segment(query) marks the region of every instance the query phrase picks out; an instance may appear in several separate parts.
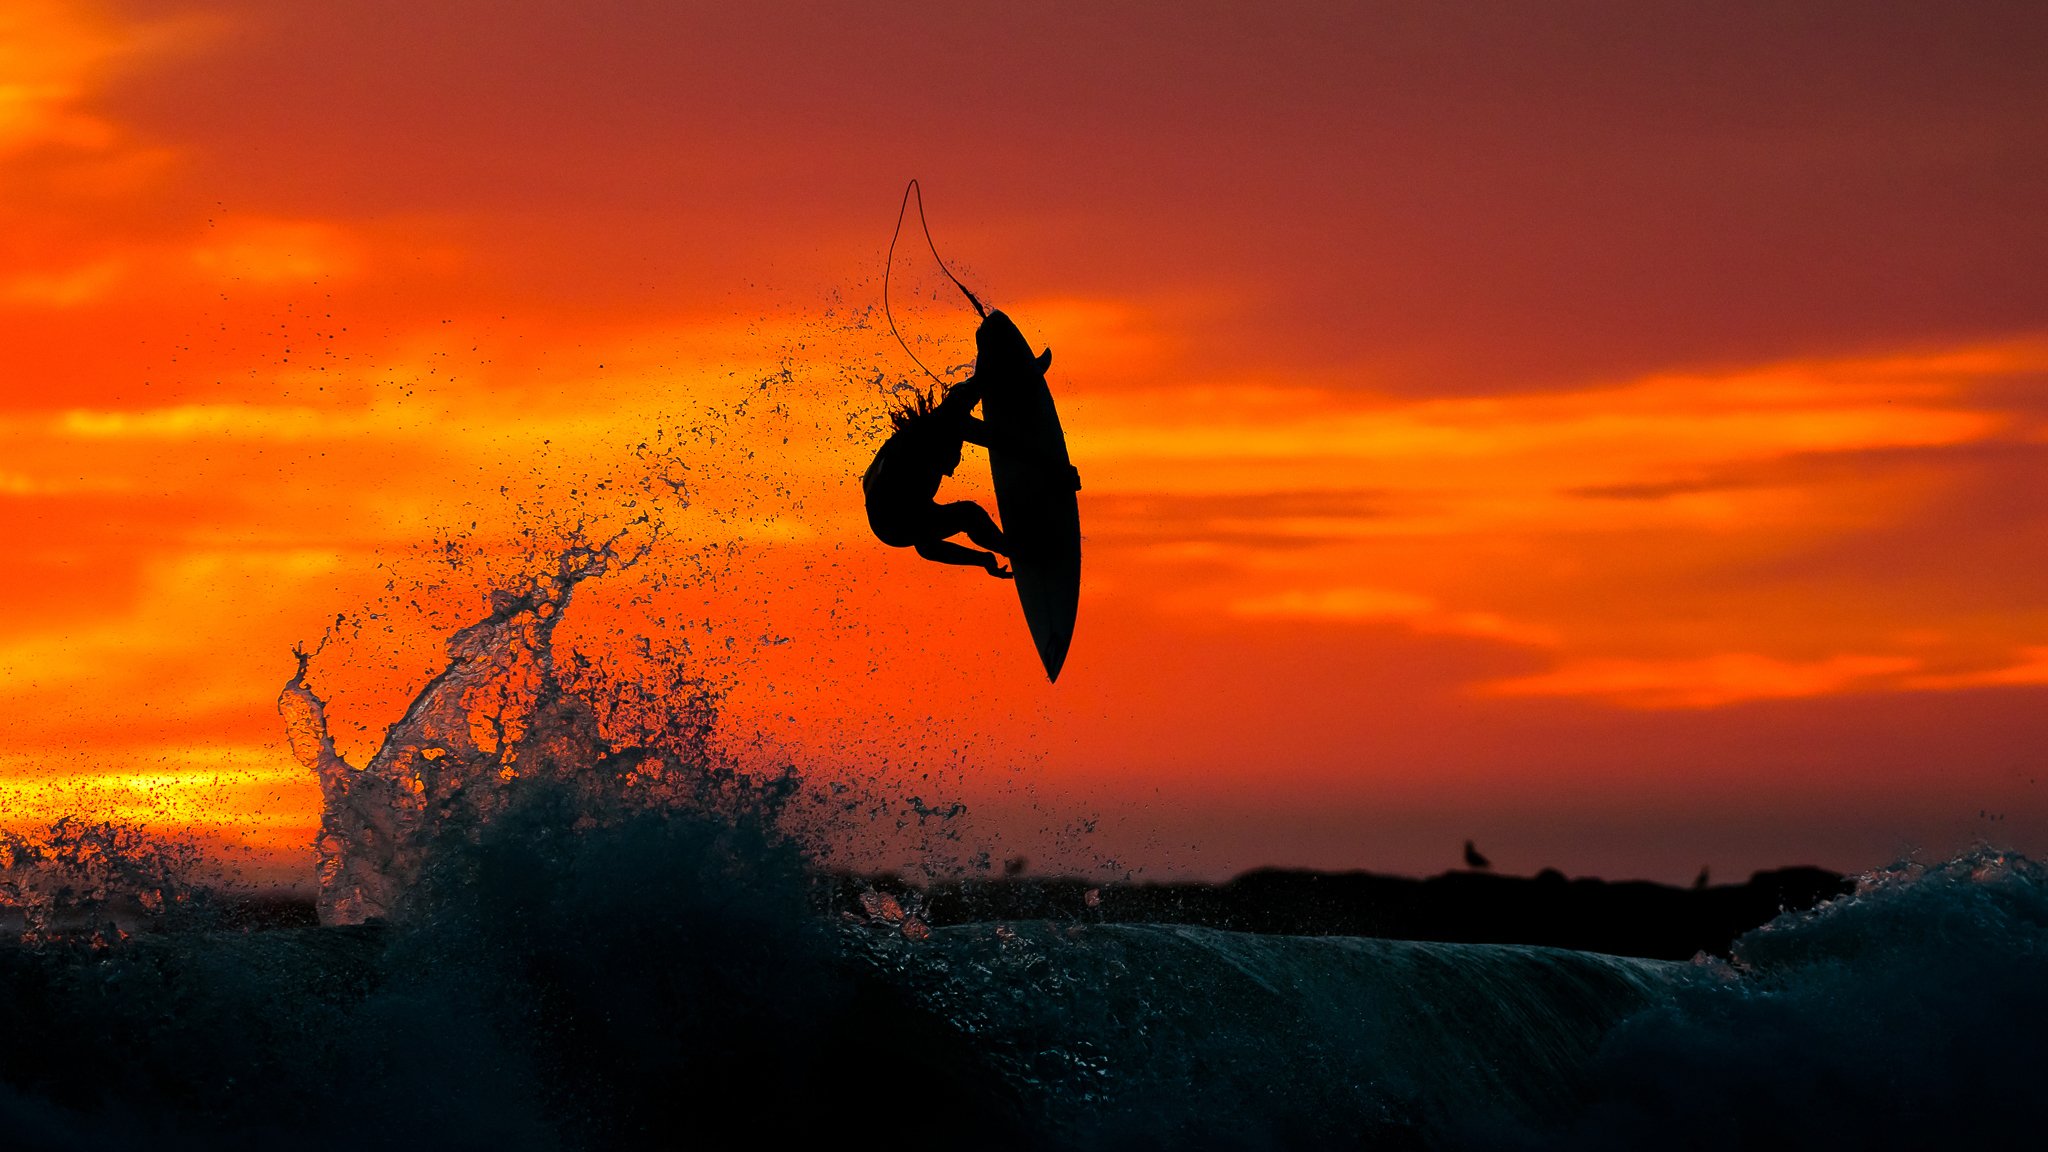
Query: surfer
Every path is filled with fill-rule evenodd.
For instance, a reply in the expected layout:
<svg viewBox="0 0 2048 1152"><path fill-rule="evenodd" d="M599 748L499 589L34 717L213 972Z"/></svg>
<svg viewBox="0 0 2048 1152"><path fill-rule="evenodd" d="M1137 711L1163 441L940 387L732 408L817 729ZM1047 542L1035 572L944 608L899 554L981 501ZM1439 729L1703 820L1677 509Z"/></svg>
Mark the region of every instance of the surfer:
<svg viewBox="0 0 2048 1152"><path fill-rule="evenodd" d="M947 388L935 404L931 392L914 393L914 400L890 412L894 429L862 478L869 522L876 536L891 547L914 547L921 557L941 563L982 568L995 578L1010 579L1014 573L997 559L1011 554L1003 533L987 511L971 500L940 504L935 499L943 479L956 471L966 442L1009 452L1056 471L1078 491L1078 473L1064 459L1056 460L1005 439L1000 444L986 423L972 414L991 382L1002 384L1026 375L1042 378L1051 361L1050 349L1036 356L1013 322L1002 311L990 311L976 330L977 354L974 375ZM948 538L963 533L983 551L956 543Z"/></svg>
<svg viewBox="0 0 2048 1152"><path fill-rule="evenodd" d="M971 414L983 392L978 376L948 387L935 404L931 392L917 393L913 401L890 412L894 430L881 446L862 480L868 518L874 534L890 547L912 547L925 559L946 564L982 568L995 578L1011 579L1012 571L1002 565L997 555L1009 555L1003 536L990 514L974 501L936 502L936 494L944 478L952 475L960 463L964 443L987 444L982 422ZM948 538L964 533L978 548L969 548Z"/></svg>
<svg viewBox="0 0 2048 1152"><path fill-rule="evenodd" d="M892 414L893 430L862 479L867 511L874 534L891 547L914 547L921 557L944 564L977 567L1000 579L1014 580L1023 614L1048 679L1056 681L1072 639L1080 586L1079 476L1070 459L1046 376L1051 350L1034 355L1028 340L1004 312L989 310L945 264L931 240L918 183L913 179L906 187L884 267L882 304L889 326L906 355L945 390L941 399L926 391ZM982 320L975 334L977 353L971 377L951 386L920 361L896 327L887 291L897 241L913 194L917 198L920 224L935 262ZM936 490L958 468L965 442L988 448L991 478L1003 519L1000 528L984 508L968 500L939 505ZM949 539L963 533L979 550Z"/></svg>

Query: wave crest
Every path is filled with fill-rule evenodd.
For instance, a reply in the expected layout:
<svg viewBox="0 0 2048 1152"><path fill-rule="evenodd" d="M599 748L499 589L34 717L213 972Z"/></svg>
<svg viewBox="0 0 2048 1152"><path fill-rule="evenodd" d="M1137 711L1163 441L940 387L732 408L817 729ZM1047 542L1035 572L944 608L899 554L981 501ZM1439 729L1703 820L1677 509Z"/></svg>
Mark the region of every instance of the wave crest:
<svg viewBox="0 0 2048 1152"><path fill-rule="evenodd" d="M572 652L565 669L558 661L553 637L581 583L637 564L654 544L651 537L630 551L620 548L622 534L600 544L577 543L557 555L553 570L492 593L488 615L454 633L446 643L448 662L416 695L368 763L358 770L339 753L327 726L326 704L306 682L313 652L297 649L298 669L279 697L294 756L319 775L324 801L318 843L318 909L323 924L353 924L398 916L437 851L474 841L524 793L541 786L560 800L551 810L571 828L587 828L648 810L683 807L737 814L751 809L777 813L794 790L795 771L749 772L716 745L718 692L679 663L667 664L656 682L613 675L602 661Z"/></svg>

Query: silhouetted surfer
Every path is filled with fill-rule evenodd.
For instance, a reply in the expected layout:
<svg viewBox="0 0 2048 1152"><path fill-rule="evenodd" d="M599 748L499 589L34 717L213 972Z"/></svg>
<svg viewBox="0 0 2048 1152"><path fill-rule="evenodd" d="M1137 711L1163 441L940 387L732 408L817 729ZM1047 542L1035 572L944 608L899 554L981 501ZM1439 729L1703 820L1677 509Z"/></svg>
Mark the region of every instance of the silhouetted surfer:
<svg viewBox="0 0 2048 1152"><path fill-rule="evenodd" d="M885 266L882 304L891 330L911 360L946 389L936 404L929 391L891 415L895 427L863 478L866 508L873 531L886 545L915 548L922 557L945 564L980 567L997 578L1013 579L1024 618L1047 677L1056 681L1073 638L1081 574L1081 538L1077 494L1080 488L1046 377L1051 351L1034 355L1029 342L1005 313L989 310L943 263L924 223L921 191L914 180L907 184ZM889 268L893 268L896 241L913 194L917 197L920 223L935 261L981 319L973 375L958 385L945 385L904 342L889 309ZM992 482L1002 517L1000 529L987 511L971 501L936 502L939 484L959 466L963 444L971 442L988 448ZM983 551L950 540L963 533ZM1011 560L1006 569L996 554Z"/></svg>
<svg viewBox="0 0 2048 1152"><path fill-rule="evenodd" d="M960 463L964 442L988 445L984 426L971 413L982 397L978 375L947 388L942 398L933 404L930 392L918 394L915 401L891 412L894 430L878 451L862 480L868 519L877 538L893 547L914 547L921 557L941 563L980 568L999 578L1010 578L1012 572L1001 565L995 553L1008 554L1003 536L990 514L972 500L939 504L935 497L944 478L952 475ZM984 552L949 540L963 533Z"/></svg>
<svg viewBox="0 0 2048 1152"><path fill-rule="evenodd" d="M921 556L937 562L983 569L997 578L1011 578L995 554L1010 555L1002 533L988 512L973 501L936 502L938 487L959 467L965 442L988 448L997 442L986 424L972 414L990 380L1009 379L1022 372L1042 376L1052 361L1050 350L1034 357L1027 341L1003 312L991 311L976 331L977 354L975 374L949 387L935 404L928 392L890 413L894 428L863 477L867 514L874 534L891 547L914 547ZM1006 442L1000 447L1035 459L1041 456ZM948 539L963 533L984 552ZM1046 465L1072 475L1071 465L1047 460Z"/></svg>

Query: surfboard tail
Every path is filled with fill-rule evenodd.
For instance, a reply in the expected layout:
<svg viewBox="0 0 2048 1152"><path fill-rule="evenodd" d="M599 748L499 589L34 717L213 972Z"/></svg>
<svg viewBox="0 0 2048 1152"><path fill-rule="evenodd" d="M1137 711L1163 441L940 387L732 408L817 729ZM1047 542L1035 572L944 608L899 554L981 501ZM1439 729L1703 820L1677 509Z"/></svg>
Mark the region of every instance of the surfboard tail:
<svg viewBox="0 0 2048 1152"><path fill-rule="evenodd" d="M1065 636L1046 639L1034 638L1042 664L1047 674L1049 682L1056 683L1064 664L1071 639L1071 632Z"/></svg>
<svg viewBox="0 0 2048 1152"><path fill-rule="evenodd" d="M1077 614L1078 566L1054 565L1050 570L1027 563L1018 567L1017 589L1027 625L1037 653L1050 681L1056 682L1070 648Z"/></svg>

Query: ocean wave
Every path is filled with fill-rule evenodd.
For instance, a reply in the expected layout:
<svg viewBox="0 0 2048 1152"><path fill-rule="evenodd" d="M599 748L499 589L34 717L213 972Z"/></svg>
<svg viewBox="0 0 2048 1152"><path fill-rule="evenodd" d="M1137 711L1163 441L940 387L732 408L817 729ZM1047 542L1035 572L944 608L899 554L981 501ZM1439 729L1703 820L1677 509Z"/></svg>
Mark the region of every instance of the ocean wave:
<svg viewBox="0 0 2048 1152"><path fill-rule="evenodd" d="M1943 862L1904 862L1860 877L1856 893L1773 921L1737 940L1733 964L1708 966L1716 978L1681 986L1670 1000L1627 1020L1606 1040L1591 1071L1588 1101L1573 1123L1539 1137L1491 1134L1475 1143L1530 1147L1613 1148L1765 1148L1782 1146L1896 1148L2027 1146L2043 1122L2036 1092L2048 1067L2048 867L2011 853L1983 847Z"/></svg>

